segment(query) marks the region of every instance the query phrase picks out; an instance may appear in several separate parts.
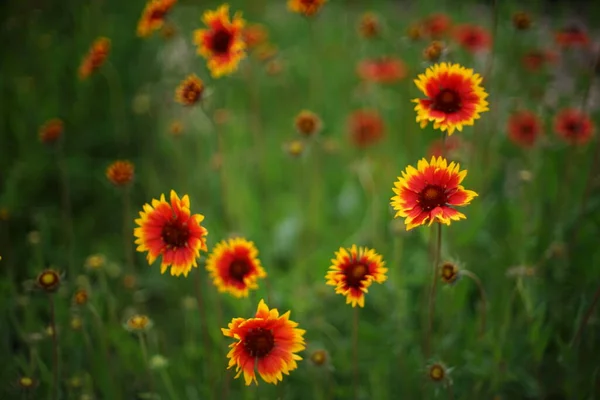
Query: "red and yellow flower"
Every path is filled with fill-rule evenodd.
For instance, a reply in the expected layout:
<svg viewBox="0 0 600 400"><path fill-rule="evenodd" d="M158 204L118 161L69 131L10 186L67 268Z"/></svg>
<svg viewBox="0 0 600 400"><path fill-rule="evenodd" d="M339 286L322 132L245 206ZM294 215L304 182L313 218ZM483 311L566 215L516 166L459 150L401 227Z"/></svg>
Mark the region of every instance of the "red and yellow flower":
<svg viewBox="0 0 600 400"><path fill-rule="evenodd" d="M384 134L384 123L378 112L374 110L364 109L353 112L348 119L348 127L350 139L354 145L360 148L363 148L373 144L380 140Z"/></svg>
<svg viewBox="0 0 600 400"><path fill-rule="evenodd" d="M290 11L297 13L302 14L308 17L314 16L320 10L323 5L327 0L288 0L287 4Z"/></svg>
<svg viewBox="0 0 600 400"><path fill-rule="evenodd" d="M475 52L489 48L491 41L491 37L487 30L477 25L465 24L456 27L454 32L455 40L464 48L471 52Z"/></svg>
<svg viewBox="0 0 600 400"><path fill-rule="evenodd" d="M228 354L229 362L228 369L236 366L237 378L243 373L246 385L258 384L254 368L265 382L276 384L283 379L283 374L289 375L289 373L297 368L297 361L303 359L297 353L305 349L304 335L306 330L296 328L299 324L289 319L290 311L280 316L277 309L269 309L265 302L261 299L254 318L234 318L228 325L228 329L222 328L223 335L233 338L237 341L230 345L231 349Z"/></svg>
<svg viewBox="0 0 600 400"><path fill-rule="evenodd" d="M416 169L409 165L395 183L393 190L395 194L391 199L391 204L396 213L395 218L400 217L405 218L406 231L429 222L429 227L435 221L449 225L452 220L457 221L467 217L453 207L468 205L477 194L473 191L467 190L460 184L467 175L467 170L460 171L460 165L454 162L448 163L444 157L432 157L430 162L423 158L419 161Z"/></svg>
<svg viewBox="0 0 600 400"><path fill-rule="evenodd" d="M590 41L589 35L581 28L577 25L573 25L564 28L559 31L555 34L555 42L560 46L564 48L571 47L584 47L589 45Z"/></svg>
<svg viewBox="0 0 600 400"><path fill-rule="evenodd" d="M430 122L434 122L434 128L447 131L450 136L455 130L462 131L464 125L473 125L475 120L480 118L480 113L489 110L487 101L484 99L488 96L481 84L483 78L472 70L457 64L440 63L429 67L424 74L420 74L415 81L416 86L428 97L424 99L414 99L417 115L416 120L423 129Z"/></svg>
<svg viewBox="0 0 600 400"><path fill-rule="evenodd" d="M394 83L406 77L408 72L408 68L402 60L394 57L383 57L379 59L371 59L362 61L358 64L357 71L359 76L366 81L381 83Z"/></svg>
<svg viewBox="0 0 600 400"><path fill-rule="evenodd" d="M118 186L124 186L128 184L132 181L134 177L134 173L135 169L133 164L129 161L125 160L119 160L114 162L107 168L106 173L107 178L113 185Z"/></svg>
<svg viewBox="0 0 600 400"><path fill-rule="evenodd" d="M202 100L202 96L204 91L204 85L202 80L195 74L191 74L182 81L177 88L175 92L175 100L181 104L187 106L191 106Z"/></svg>
<svg viewBox="0 0 600 400"><path fill-rule="evenodd" d="M252 49L257 47L267 42L268 38L268 31L263 25L259 24L251 24L243 29L242 34L245 42L248 49Z"/></svg>
<svg viewBox="0 0 600 400"><path fill-rule="evenodd" d="M54 118L49 120L42 125L39 130L39 138L42 143L47 144L52 144L58 141L62 135L64 128L64 124L62 120L57 118Z"/></svg>
<svg viewBox="0 0 600 400"><path fill-rule="evenodd" d="M99 37L92 45L90 49L80 65L78 72L80 79L85 79L102 66L109 54L111 45L110 39L103 37Z"/></svg>
<svg viewBox="0 0 600 400"><path fill-rule="evenodd" d="M247 240L242 238L234 238L227 240L223 240L214 247L206 263L206 268L213 280L214 284L220 292L228 292L237 298L247 297L250 291L258 288L258 280L267 276L258 258L258 251L253 242Z"/></svg>
<svg viewBox="0 0 600 400"><path fill-rule="evenodd" d="M148 37L154 32L163 28L165 24L165 18L177 0L149 0L146 5L143 11L137 27L137 35L140 37Z"/></svg>
<svg viewBox="0 0 600 400"><path fill-rule="evenodd" d="M245 22L240 12L236 13L230 20L229 11L229 5L225 4L214 11L209 10L204 13L202 20L209 29L199 29L194 31L194 36L193 40L197 47L197 52L208 60L207 65L213 77L216 78L233 73L237 70L239 62L246 57L246 44L244 40L243 33Z"/></svg>
<svg viewBox="0 0 600 400"><path fill-rule="evenodd" d="M535 49L529 51L523 55L522 59L522 63L525 68L526 69L532 72L536 72L541 69L545 65L554 63L558 60L558 56L555 52L548 50L539 50Z"/></svg>
<svg viewBox="0 0 600 400"><path fill-rule="evenodd" d="M181 200L173 189L170 194L170 204L166 201L163 193L159 200L153 199L151 204L145 204L139 218L134 221L139 227L134 228L135 243L138 244L137 251L141 252L148 251L147 258L150 265L160 256L162 255L161 274L164 274L169 266L171 267L171 275L178 276L182 274L187 277L192 267L197 267L196 259L200 256L200 251L207 251L206 240L207 231L201 224L204 218L202 214L191 214L189 196L185 195Z"/></svg>
<svg viewBox="0 0 600 400"><path fill-rule="evenodd" d="M542 132L541 122L535 113L524 110L514 113L508 120L508 136L513 142L527 148L534 146L536 140Z"/></svg>
<svg viewBox="0 0 600 400"><path fill-rule="evenodd" d="M336 258L331 260L332 264L328 272L325 277L327 279L326 284L335 287L335 292L346 296L346 304L351 304L353 308L357 306L364 307L364 296L373 282L382 283L387 279L387 268L384 268L385 263L382 259L381 255L377 254L375 250L353 245L350 249L341 248L335 254Z"/></svg>
<svg viewBox="0 0 600 400"><path fill-rule="evenodd" d="M445 14L441 13L435 13L437 14L432 14L425 18L421 21L421 26L424 34L433 39L438 39L445 35L450 28L452 24L450 17Z"/></svg>
<svg viewBox="0 0 600 400"><path fill-rule="evenodd" d="M570 144L582 145L587 143L593 135L594 131L594 126L592 121L589 116L576 109L568 108L559 112L554 119L554 130L563 140Z"/></svg>

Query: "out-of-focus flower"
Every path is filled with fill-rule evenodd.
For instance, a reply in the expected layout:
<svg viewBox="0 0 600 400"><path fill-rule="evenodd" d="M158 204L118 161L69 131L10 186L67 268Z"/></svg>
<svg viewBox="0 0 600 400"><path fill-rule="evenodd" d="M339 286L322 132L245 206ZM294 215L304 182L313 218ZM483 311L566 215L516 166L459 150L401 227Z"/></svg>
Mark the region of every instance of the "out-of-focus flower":
<svg viewBox="0 0 600 400"><path fill-rule="evenodd" d="M362 109L364 110L357 110L350 115L348 121L348 129L350 138L352 143L359 148L364 148L377 142L384 136L384 123L378 112L374 110Z"/></svg>
<svg viewBox="0 0 600 400"><path fill-rule="evenodd" d="M508 120L508 136L513 142L523 147L528 148L533 146L538 138L542 133L542 128L541 123L536 114L530 111L524 110L523 111L519 111L510 116Z"/></svg>
<svg viewBox="0 0 600 400"><path fill-rule="evenodd" d="M357 67L357 73L363 80L380 83L393 83L403 79L408 75L408 68L402 60L394 57L383 57L379 59L374 59L364 60L359 63Z"/></svg>
<svg viewBox="0 0 600 400"><path fill-rule="evenodd" d="M302 110L296 117L294 123L297 132L301 134L306 137L310 137L316 134L321 130L322 126L322 122L318 115L311 111L307 110Z"/></svg>
<svg viewBox="0 0 600 400"><path fill-rule="evenodd" d="M134 166L130 161L126 160L119 160L114 162L107 167L106 174L107 179L115 186L125 186L129 184L133 180L135 171Z"/></svg>
<svg viewBox="0 0 600 400"><path fill-rule="evenodd" d="M311 17L317 14L323 5L327 0L288 0L287 4L289 10L296 13L301 14L307 17Z"/></svg>
<svg viewBox="0 0 600 400"><path fill-rule="evenodd" d="M99 37L92 45L90 49L80 65L78 72L80 79L86 79L103 65L110 51L111 44L110 39L103 37Z"/></svg>
<svg viewBox="0 0 600 400"><path fill-rule="evenodd" d="M592 121L588 115L584 114L580 111L572 108L567 108L562 110L555 116L554 123L554 129L557 135L563 139L566 142L573 145L583 145L589 142L593 135L594 131L594 126Z"/></svg>
<svg viewBox="0 0 600 400"><path fill-rule="evenodd" d="M491 43L491 36L487 30L477 25L463 24L455 28L454 35L457 42L464 48L471 52L475 52L488 49Z"/></svg>
<svg viewBox="0 0 600 400"><path fill-rule="evenodd" d="M192 106L202 100L202 96L204 91L204 85L202 80L195 74L191 74L183 80L177 88L175 94L175 100L181 104L187 106Z"/></svg>
<svg viewBox="0 0 600 400"><path fill-rule="evenodd" d="M47 144L52 144L58 141L62 135L64 130L64 124L62 120L57 118L54 118L44 123L39 130L39 138L42 143Z"/></svg>

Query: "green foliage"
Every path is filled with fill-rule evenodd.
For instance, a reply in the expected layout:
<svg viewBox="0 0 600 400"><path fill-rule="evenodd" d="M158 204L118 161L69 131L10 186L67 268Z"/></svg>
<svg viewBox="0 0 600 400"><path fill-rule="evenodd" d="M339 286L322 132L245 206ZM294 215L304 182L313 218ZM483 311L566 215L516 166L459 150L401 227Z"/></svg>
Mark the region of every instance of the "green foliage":
<svg viewBox="0 0 600 400"><path fill-rule="evenodd" d="M524 4L500 1L497 10L469 2L420 1L416 4L376 1L367 4L383 21L382 37L370 41L358 36L356 25L368 2L330 0L316 19L307 19L287 11L284 1L231 1L231 10L242 10L247 21L264 23L284 69L277 76L267 73L267 64L251 55L234 75L213 80L191 42L192 31L201 27L201 12L218 7L218 2L179 1L168 18L178 29L174 38L136 38L135 29L143 1L8 2L3 4L0 145L0 206L9 216L0 220L1 351L0 384L5 398L53 398L53 341L45 332L50 323L49 295L30 289L37 274L48 265L67 273L60 290L52 295L56 310L60 399L100 398L225 399L413 399L453 397L459 399L600 399L598 310L585 317L597 289L600 270L597 140L573 149L553 134L553 116L564 106L579 108L589 96L597 96L589 70L590 54L583 50L562 51L558 63L537 73L524 70L519 59L532 48L552 48L553 32L566 22L565 13L540 2L526 4L534 20L533 31L515 32L509 18ZM482 304L478 286L465 276L453 285L438 284L432 358L424 357L434 229L422 226L407 233L398 225L389 206L393 183L403 169L426 156L439 131L418 128L411 100L421 95L411 80L429 65L421 58L427 40L413 42L405 36L408 25L433 12L445 12L457 23L471 22L492 29L494 11L498 20L493 55L471 55L449 39L450 59L485 74L493 56L493 72L485 82L491 107L475 125L455 134L464 142L455 157L469 173L463 184L480 194L464 211L468 218L443 229L442 261L453 260L480 278L488 300ZM192 212L204 214L209 248L232 233L255 241L270 281L244 300L217 293L204 269L204 257L187 279L160 275L158 262L148 267L145 254L137 253L131 266L125 252L132 247L134 220L144 204L172 190L191 196ZM229 341L220 331L232 318L252 316L261 297L307 329L304 361L276 387L263 383L249 388L226 367ZM354 243L375 248L385 259L389 280L370 288L364 309L360 309L358 340L358 393L354 392L352 323L355 311L323 279L336 250ZM347 115L360 108L377 108L386 123L385 139L366 149L355 148L348 137ZM408 77L392 85L363 84L355 72L358 61L384 55L398 56L408 65ZM506 138L506 118L520 106L536 112L543 121L545 134L533 149L522 149ZM302 108L319 114L325 125L319 136L306 141L304 154L294 158L283 150L287 142L300 138L294 130L293 119ZM106 63L86 81L79 82L76 71L91 42L102 35L113 43ZM124 193L105 179L106 166L120 158L136 164L130 211L123 204ZM174 102L175 86L191 72L205 80L209 94L201 106L186 108ZM137 337L122 326L133 312L147 314L155 324L143 337L148 353L146 360ZM50 118L62 118L66 130L58 146L46 146L38 141L38 128ZM428 381L427 364L438 360L451 368L452 391ZM28 397L16 385L20 376L30 376L40 383ZM102 253L108 262L98 271L83 267L88 255ZM79 288L89 289L90 301L86 306L73 306L72 295ZM315 349L326 349L331 359L323 366L313 365L309 357ZM185 126L180 138L168 133L173 120ZM599 17L598 5L587 5L589 22ZM227 110L226 121L216 122L215 111ZM84 321L81 330L70 327L74 316ZM573 340L584 318L588 320L580 339ZM167 366L152 361L156 354L166 357ZM598 110L592 107L587 111L598 124ZM81 387L70 384L70 377L80 377ZM482 311L486 319L485 332L480 332ZM554 83L574 82L572 90Z"/></svg>

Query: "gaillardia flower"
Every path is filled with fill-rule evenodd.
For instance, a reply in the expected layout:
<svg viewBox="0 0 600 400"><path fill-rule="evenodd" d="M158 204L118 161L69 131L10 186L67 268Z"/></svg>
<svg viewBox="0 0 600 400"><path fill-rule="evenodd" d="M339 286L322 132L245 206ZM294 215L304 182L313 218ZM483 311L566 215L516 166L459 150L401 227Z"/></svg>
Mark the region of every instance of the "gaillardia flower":
<svg viewBox="0 0 600 400"><path fill-rule="evenodd" d="M322 126L322 122L318 115L311 111L307 110L302 110L296 117L294 123L296 129L302 136L310 137L316 134L321 130Z"/></svg>
<svg viewBox="0 0 600 400"><path fill-rule="evenodd" d="M85 79L102 66L108 56L111 45L110 39L104 37L100 37L94 42L80 65L78 72L80 79Z"/></svg>
<svg viewBox="0 0 600 400"><path fill-rule="evenodd" d="M140 37L148 37L155 31L160 30L165 25L165 18L177 0L149 0L146 5L143 11L137 27L137 35Z"/></svg>
<svg viewBox="0 0 600 400"><path fill-rule="evenodd" d="M62 120L57 118L46 121L39 130L39 138L42 143L47 144L52 144L59 140L64 130L64 124Z"/></svg>
<svg viewBox="0 0 600 400"><path fill-rule="evenodd" d="M554 129L557 135L561 137L565 141L570 144L582 145L587 143L591 138L594 132L594 126L589 116L576 109L568 108L560 111L556 116L554 120Z"/></svg>
<svg viewBox="0 0 600 400"><path fill-rule="evenodd" d="M204 91L204 85L201 79L195 74L191 74L182 81L176 90L175 96L175 100L180 103L186 106L191 106L202 100L202 95Z"/></svg>
<svg viewBox="0 0 600 400"><path fill-rule="evenodd" d="M478 51L487 49L491 43L491 37L487 30L477 25L465 24L456 27L454 33L456 41L465 49L473 53Z"/></svg>
<svg viewBox="0 0 600 400"><path fill-rule="evenodd" d="M354 145L360 148L364 148L377 142L383 137L385 128L383 120L380 115L376 110L368 109L361 109L353 112L348 119L348 130L350 139Z"/></svg>
<svg viewBox="0 0 600 400"><path fill-rule="evenodd" d="M515 143L526 148L532 147L541 133L541 123L535 113L524 110L523 111L519 111L510 116L508 122L508 137Z"/></svg>
<svg viewBox="0 0 600 400"><path fill-rule="evenodd" d="M426 35L433 39L438 39L442 37L450 28L452 23L451 19L446 14L440 13L435 13L437 14L432 14L423 19L421 23L422 29Z"/></svg>
<svg viewBox="0 0 600 400"><path fill-rule="evenodd" d="M223 240L214 247L206 263L206 268L213 280L214 284L220 292L228 292L234 296L239 298L248 296L250 289L258 289L257 280L267 276L258 258L258 251L253 242L247 240L242 238L233 238L228 240Z"/></svg>
<svg viewBox="0 0 600 400"><path fill-rule="evenodd" d="M314 16L321 8L327 0L288 0L288 9L293 12L297 13L302 14L308 17Z"/></svg>
<svg viewBox="0 0 600 400"><path fill-rule="evenodd" d="M454 162L448 164L446 159L442 157L433 157L429 163L424 158L419 161L416 169L409 165L395 183L393 190L396 195L391 198L391 205L397 212L395 217L405 217L406 231L429 222L429 226L436 221L449 225L452 220L466 219L465 215L457 211L453 206L466 206L478 194L473 191L466 190L460 184L467 175L467 170L460 171L460 165Z"/></svg>
<svg viewBox="0 0 600 400"><path fill-rule="evenodd" d="M472 70L457 64L440 63L429 67L424 74L419 74L418 79L414 80L416 86L428 97L424 99L414 99L417 114L416 121L420 123L421 128L425 127L430 121L434 123L434 128L447 131L449 136L456 130L462 131L464 125L473 125L475 120L480 118L480 113L489 110L487 101L485 99L488 95L480 84L483 78Z"/></svg>
<svg viewBox="0 0 600 400"><path fill-rule="evenodd" d="M394 57L382 57L378 59L368 59L360 62L357 67L357 74L366 81L381 83L393 83L405 78L407 76L408 70L407 66L401 59Z"/></svg>
<svg viewBox="0 0 600 400"><path fill-rule="evenodd" d="M193 40L197 47L197 52L208 60L207 65L213 77L216 78L233 73L237 70L239 62L246 57L246 44L243 37L243 29L246 24L239 12L235 14L231 20L229 16L229 5L224 4L215 11L206 11L201 19L209 29L199 29L194 31L194 36Z"/></svg>
<svg viewBox="0 0 600 400"><path fill-rule="evenodd" d="M171 267L171 275L178 276L182 274L187 277L192 267L197 267L196 257L198 258L201 250L207 251L206 240L207 231L201 224L205 216L198 214L191 214L189 196L185 195L181 200L173 189L170 194L170 205L162 194L159 200L153 199L151 204L145 204L139 218L134 221L140 226L134 229L135 243L139 245L136 250L140 252L147 251L147 259L150 265L160 256L162 255L161 274L164 274L169 266Z"/></svg>
<svg viewBox="0 0 600 400"><path fill-rule="evenodd" d="M364 308L364 295L373 282L382 283L387 279L386 273L388 269L383 267L385 263L382 259L381 255L377 254L374 250L353 245L350 249L341 248L335 253L336 258L331 260L332 264L325 278L327 285L335 286L335 292L346 296L346 304L351 304L353 308L357 305Z"/></svg>
<svg viewBox="0 0 600 400"><path fill-rule="evenodd" d="M555 35L555 42L560 46L564 48L573 47L584 47L590 44L590 40L589 36L585 31L585 30L576 24L572 24L558 31Z"/></svg>
<svg viewBox="0 0 600 400"><path fill-rule="evenodd" d="M231 349L226 357L230 358L228 369L236 365L237 379L243 372L246 386L253 382L258 384L255 373L255 367L262 378L265 382L276 384L283 379L282 373L289 376L289 372L297 368L297 360L303 359L295 353L305 349L304 335L305 331L297 328L298 324L289 319L290 311L280 316L277 309L269 309L265 302L261 299L254 318L234 318L228 325L228 329L222 328L222 332L225 336L233 338L237 341L230 345Z"/></svg>
<svg viewBox="0 0 600 400"><path fill-rule="evenodd" d="M114 162L107 168L106 173L107 178L113 185L118 186L124 186L128 184L133 180L134 176L134 165L130 162L126 160L119 160Z"/></svg>

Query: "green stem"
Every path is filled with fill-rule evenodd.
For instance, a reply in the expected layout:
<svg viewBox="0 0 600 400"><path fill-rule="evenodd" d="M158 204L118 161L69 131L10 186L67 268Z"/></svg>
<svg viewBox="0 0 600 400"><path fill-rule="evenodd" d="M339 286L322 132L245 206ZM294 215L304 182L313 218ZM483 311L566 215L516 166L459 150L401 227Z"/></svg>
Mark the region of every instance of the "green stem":
<svg viewBox="0 0 600 400"><path fill-rule="evenodd" d="M460 270L460 274L469 277L476 285L480 293L481 303L481 319L480 338L484 336L486 324L487 302L487 298L485 290L481 281L473 272L466 270Z"/></svg>
<svg viewBox="0 0 600 400"><path fill-rule="evenodd" d="M58 333L56 327L55 306L53 296L49 294L50 312L50 326L52 330L53 358L53 363L52 361L53 369L53 399L59 399L59 368L58 345L58 338L57 340Z"/></svg>
<svg viewBox="0 0 600 400"><path fill-rule="evenodd" d="M353 358L353 368L354 400L358 400L359 381L359 377L358 352L358 336L359 314L359 308L355 306L354 311L353 323L352 336Z"/></svg>
<svg viewBox="0 0 600 400"><path fill-rule="evenodd" d="M114 115L113 116L116 126L117 136L121 149L129 144L128 130L126 125L127 121L126 108L124 100L123 91L119 78L118 73L112 63L106 62L102 70L110 90L114 109L113 111Z"/></svg>
<svg viewBox="0 0 600 400"><path fill-rule="evenodd" d="M437 235L436 246L434 252L434 260L432 268L432 282L429 297L429 308L428 323L426 341L425 354L428 359L431 355L431 339L433 331L433 324L435 309L435 303L438 275L441 251L442 231L441 223L437 222L436 225Z"/></svg>
<svg viewBox="0 0 600 400"><path fill-rule="evenodd" d="M133 245L132 232L133 230L131 226L132 219L131 216L131 189L129 185L123 188L122 198L123 204L123 239L125 255L127 263L127 268L131 273L135 273L135 261Z"/></svg>
<svg viewBox="0 0 600 400"><path fill-rule="evenodd" d="M168 394L170 400L179 400L179 398L176 393L174 389L172 381L170 376L167 372L165 368L161 368L161 377L162 379Z"/></svg>

